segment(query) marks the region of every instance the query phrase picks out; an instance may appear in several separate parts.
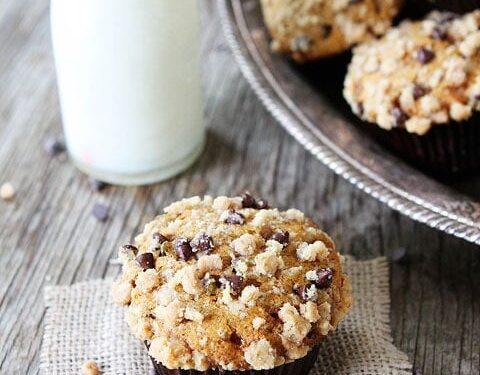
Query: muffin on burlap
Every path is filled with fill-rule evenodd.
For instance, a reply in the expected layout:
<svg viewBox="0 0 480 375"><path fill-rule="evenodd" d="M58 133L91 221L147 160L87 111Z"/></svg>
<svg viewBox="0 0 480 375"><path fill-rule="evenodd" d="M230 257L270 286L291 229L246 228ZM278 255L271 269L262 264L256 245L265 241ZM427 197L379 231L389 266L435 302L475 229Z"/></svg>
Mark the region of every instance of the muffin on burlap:
<svg viewBox="0 0 480 375"><path fill-rule="evenodd" d="M190 374L189 369L209 374L232 374L242 370L244 374L281 374L307 374L314 363L318 352L317 346L324 337L333 331L348 311L352 302L350 284L342 270L342 258L336 251L333 241L301 212L295 209L284 211L268 208L266 201L254 199L250 194L229 198L195 197L176 202L164 209L165 213L146 225L143 233L136 237L134 245L123 246L118 254L124 266L122 276L113 284L112 293L115 303L127 306L126 319L136 337L146 342L158 374Z"/></svg>
<svg viewBox="0 0 480 375"><path fill-rule="evenodd" d="M480 108L480 10L463 16L457 16L451 13L432 12L425 20L416 22L406 21L379 40L370 42L355 48L345 81L344 95L356 115L367 122L376 124L382 131L378 133L391 148L420 165L439 174L460 173L480 169L480 128L478 112Z"/></svg>
<svg viewBox="0 0 480 375"><path fill-rule="evenodd" d="M271 46L274 51L290 55L295 60L299 62L309 61L343 52L356 44L384 34L390 27L393 19L397 14L402 4L402 0L387 0L383 1L371 0L354 1L348 0L260 0L266 25L269 30L273 40Z"/></svg>

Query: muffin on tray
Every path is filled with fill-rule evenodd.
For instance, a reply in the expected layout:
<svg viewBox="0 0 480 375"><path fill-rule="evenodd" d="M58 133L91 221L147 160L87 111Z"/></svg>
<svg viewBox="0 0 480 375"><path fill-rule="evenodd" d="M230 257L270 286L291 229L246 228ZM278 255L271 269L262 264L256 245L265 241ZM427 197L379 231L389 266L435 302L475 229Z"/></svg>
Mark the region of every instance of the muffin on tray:
<svg viewBox="0 0 480 375"><path fill-rule="evenodd" d="M299 0L295 1L287 0L261 0L264 18L273 40L272 47L274 51L290 55L295 61L304 62L339 53L348 49L353 45L383 34L389 29L393 18L397 15L402 4L402 0L387 0L383 1L371 0Z"/></svg>
<svg viewBox="0 0 480 375"><path fill-rule="evenodd" d="M432 12L425 20L416 22L406 21L396 28L391 29L383 38L361 45L354 49L353 56L344 84L344 96L357 116L377 126L369 125L389 147L417 164L437 174L467 173L480 168L480 125L479 121L480 99L480 10L462 16L458 16L448 13Z"/></svg>
<svg viewBox="0 0 480 375"><path fill-rule="evenodd" d="M164 209L165 213L146 225L143 233L136 237L134 245L123 246L119 253L123 266L123 275L113 284L112 293L115 303L127 306L126 319L134 335L145 342L158 374L190 374L192 369L204 374L236 374L238 370L245 374L307 374L315 362L319 342L336 328L352 304L350 283L342 270L342 258L336 251L333 241L301 212L295 209L284 211L268 208L266 201L254 199L250 194L231 198L194 197L177 202Z"/></svg>

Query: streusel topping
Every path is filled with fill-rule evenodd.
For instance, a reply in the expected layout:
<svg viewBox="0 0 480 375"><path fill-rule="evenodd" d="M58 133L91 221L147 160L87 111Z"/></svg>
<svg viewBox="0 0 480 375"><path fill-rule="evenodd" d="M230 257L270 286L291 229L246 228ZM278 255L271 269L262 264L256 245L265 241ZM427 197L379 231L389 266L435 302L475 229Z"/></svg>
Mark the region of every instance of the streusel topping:
<svg viewBox="0 0 480 375"><path fill-rule="evenodd" d="M126 318L134 334L140 339L148 342L150 355L169 369L194 369L203 371L212 368L221 368L226 370L269 369L295 360L304 356L337 326L351 305L350 285L342 270L342 257L336 252L333 241L301 212L294 209L283 211L269 208L266 200L257 200L247 193L240 197L194 197L174 203L164 209L165 213L146 225L143 233L136 237L134 245L123 246L118 253L124 267L122 275L114 284L112 293L115 303L127 306Z"/></svg>
<svg viewBox="0 0 480 375"><path fill-rule="evenodd" d="M388 30L402 3L400 0L386 0L382 1L372 0L299 0L295 1L287 0L261 0L265 21L273 38L272 49L278 52L290 54L293 59L301 62L341 52L358 43L383 34Z"/></svg>
<svg viewBox="0 0 480 375"><path fill-rule="evenodd" d="M435 124L445 124L451 121L461 122L470 118L474 112L480 110L480 11L475 11L460 17L451 13L432 12L425 20L416 22L406 21L379 40L370 42L355 48L353 57L345 82L344 95L355 113L364 120L374 123L385 129L401 127L412 133L423 135Z"/></svg>

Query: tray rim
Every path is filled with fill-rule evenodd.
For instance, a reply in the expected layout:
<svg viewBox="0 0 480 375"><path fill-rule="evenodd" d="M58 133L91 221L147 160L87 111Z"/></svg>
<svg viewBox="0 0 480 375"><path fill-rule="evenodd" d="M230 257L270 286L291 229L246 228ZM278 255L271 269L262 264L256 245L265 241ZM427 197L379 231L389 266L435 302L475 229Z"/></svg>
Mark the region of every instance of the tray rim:
<svg viewBox="0 0 480 375"><path fill-rule="evenodd" d="M267 67L261 64L261 57L253 55L248 47L248 42L254 43L243 38L242 29L248 30L246 23L242 23L235 16L235 12L241 10L241 0L217 0L221 24L226 40L243 75L262 104L282 127L313 155L335 173L344 178L358 188L393 209L416 221L480 246L480 230L473 221L466 219L422 199L397 188L363 165L358 163L331 143L308 119L293 103L288 103L288 96L282 97L282 90L277 86L277 93L272 87L275 83L275 79L271 76Z"/></svg>

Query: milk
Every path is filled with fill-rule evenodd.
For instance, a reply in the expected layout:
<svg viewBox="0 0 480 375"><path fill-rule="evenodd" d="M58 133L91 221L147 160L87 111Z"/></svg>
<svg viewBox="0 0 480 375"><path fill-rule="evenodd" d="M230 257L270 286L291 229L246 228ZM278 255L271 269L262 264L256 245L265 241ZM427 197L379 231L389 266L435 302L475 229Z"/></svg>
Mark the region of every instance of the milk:
<svg viewBox="0 0 480 375"><path fill-rule="evenodd" d="M204 136L202 117L199 29L199 17L196 0L51 0L52 36L64 130L69 153L75 164L83 171L107 182L122 184L145 184L168 178L189 166L201 152Z"/></svg>

